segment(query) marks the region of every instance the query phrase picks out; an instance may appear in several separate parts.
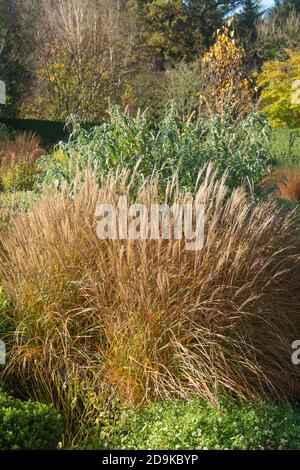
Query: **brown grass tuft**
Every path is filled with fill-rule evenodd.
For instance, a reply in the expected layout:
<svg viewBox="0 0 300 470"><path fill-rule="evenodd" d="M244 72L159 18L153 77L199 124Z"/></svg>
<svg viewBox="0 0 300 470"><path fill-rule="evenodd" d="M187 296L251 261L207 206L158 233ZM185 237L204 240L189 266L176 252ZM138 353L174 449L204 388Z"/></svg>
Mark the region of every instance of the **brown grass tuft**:
<svg viewBox="0 0 300 470"><path fill-rule="evenodd" d="M197 194L197 201L206 203L205 248L198 252L188 252L181 241L99 241L95 229L95 209L97 202L116 202L117 193L128 194L128 183L126 175L104 178L99 191L94 174L88 173L83 184L75 182L70 196L70 188L64 187L59 194L50 192L27 213L15 218L11 231L1 233L3 252L0 263L1 276L14 305L10 314L16 330L6 372L35 398L59 402L75 382L82 384L81 392L76 391L70 402L78 401L87 382L94 395L111 394L131 402L141 402L152 397L183 396L195 393L215 403L225 391L246 397L258 393L276 396L300 397L300 369L291 363L291 343L300 336L299 243L293 215L285 215L272 201L254 205L249 202L243 189L236 189L228 199L225 177L219 182L209 167ZM158 201L158 183L154 177L138 192L137 201L147 203ZM184 200L190 196L168 188L164 199Z"/></svg>
<svg viewBox="0 0 300 470"><path fill-rule="evenodd" d="M11 190L24 190L31 189L36 170L36 165L37 161L45 152L42 147L41 141L36 135L29 132L18 133L13 141L0 141L0 168L2 183L4 189Z"/></svg>
<svg viewBox="0 0 300 470"><path fill-rule="evenodd" d="M276 188L276 195L281 199L287 200L293 202L300 202L300 167L291 167L283 166L275 171L271 176L265 179L264 184L265 188L271 184L274 184Z"/></svg>

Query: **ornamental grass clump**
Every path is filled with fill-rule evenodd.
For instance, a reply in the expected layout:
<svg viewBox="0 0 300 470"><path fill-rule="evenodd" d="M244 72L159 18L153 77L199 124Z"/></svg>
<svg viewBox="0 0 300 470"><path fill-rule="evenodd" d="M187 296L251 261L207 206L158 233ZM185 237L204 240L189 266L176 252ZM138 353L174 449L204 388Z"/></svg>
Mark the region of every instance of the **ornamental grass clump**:
<svg viewBox="0 0 300 470"><path fill-rule="evenodd" d="M32 190L34 186L38 171L37 166L37 162L39 159L45 152L42 147L41 141L36 135L29 132L22 132L24 133L17 134L14 140L2 140L0 143L0 177L2 189L10 191L21 191Z"/></svg>
<svg viewBox="0 0 300 470"><path fill-rule="evenodd" d="M117 206L119 194L128 195L129 204L136 201L145 205L162 200L158 179L154 176L143 185L135 196L131 196L129 187L133 184L125 173L103 177L99 187L96 175L88 169L84 178L79 174L72 185L63 185L59 192L48 191L30 210L14 219L10 230L2 231L0 235L2 250L0 265L1 278L12 305L6 315L16 331L10 344L5 376L24 394L44 402L53 402L71 416L83 417L83 409L88 419L99 419L99 412L95 413L97 397L119 398L130 403L142 403L151 398L196 395L215 403L225 394L243 397L258 395L300 397L300 369L291 362L291 343L299 337L300 317L300 274L299 239L293 214L287 214L271 201L255 204L249 201L243 187L227 195L226 176L219 180L209 166L203 173L196 195L196 203L205 203L205 247L199 251L186 251L184 240L98 240L96 232L95 210L98 203L110 203ZM190 195L179 190L176 180L165 191L163 201L181 203L189 199Z"/></svg>
<svg viewBox="0 0 300 470"><path fill-rule="evenodd" d="M273 185L275 188L275 193L278 198L293 202L300 202L300 170L299 166L290 167L288 166L282 166L276 169L270 176L266 177L263 183L266 187Z"/></svg>

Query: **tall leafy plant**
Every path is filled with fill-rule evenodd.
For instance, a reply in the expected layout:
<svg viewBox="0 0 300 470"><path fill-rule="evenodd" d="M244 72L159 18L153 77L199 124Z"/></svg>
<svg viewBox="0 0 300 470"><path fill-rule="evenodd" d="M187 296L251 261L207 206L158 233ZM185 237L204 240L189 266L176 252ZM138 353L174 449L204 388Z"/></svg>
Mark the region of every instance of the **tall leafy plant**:
<svg viewBox="0 0 300 470"><path fill-rule="evenodd" d="M231 189L250 180L257 185L271 162L268 141L268 126L265 120L254 113L238 123L228 114L224 116L214 115L209 118L181 121L175 108L171 106L167 110L163 119L158 123L150 123L146 113L139 113L133 118L116 107L112 110L110 120L88 130L77 124L73 124L73 131L68 142L60 144L53 154L42 159L43 183L57 186L63 181L71 182L77 169L83 170L92 164L102 176L112 170L117 171L121 167L133 172L137 165L142 176L147 177L155 170L159 174L162 181L170 181L177 172L182 186L193 189L197 180L199 168L211 161L220 176L228 169L228 182Z"/></svg>

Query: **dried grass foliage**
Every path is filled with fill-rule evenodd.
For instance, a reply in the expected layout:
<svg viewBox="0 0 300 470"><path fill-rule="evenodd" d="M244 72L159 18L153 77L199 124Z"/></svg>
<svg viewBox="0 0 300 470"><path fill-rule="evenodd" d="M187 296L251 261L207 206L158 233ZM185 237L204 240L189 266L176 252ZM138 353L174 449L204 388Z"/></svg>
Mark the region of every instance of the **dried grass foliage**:
<svg viewBox="0 0 300 470"><path fill-rule="evenodd" d="M49 192L27 213L15 218L11 229L0 234L2 253L0 264L1 278L15 306L9 314L16 328L6 374L37 398L63 403L65 394L71 392L70 402L78 398L78 390L73 397L74 383L87 384L93 395L116 396L131 402L140 402L155 397L184 396L195 393L215 403L225 391L247 398L257 393L289 397L300 396L300 371L291 362L291 343L298 337L300 324L299 255L299 239L294 218L281 211L274 202L250 203L242 187L227 196L226 175L219 181L210 166L203 171L204 179L197 192L196 201L206 204L205 245L203 251L187 252L182 241L114 241L97 239L95 227L95 207L100 202L117 204L118 194L129 194L130 181L125 173L103 178L99 189L96 176L88 170L83 181L79 174L72 187L64 186L59 193ZM161 199L158 180L154 175L139 191L135 199L148 205ZM189 199L190 195L181 193L175 180L166 190L164 199L180 202Z"/></svg>
<svg viewBox="0 0 300 470"><path fill-rule="evenodd" d="M0 141L0 159L1 169L6 170L12 166L20 164L24 164L28 166L32 166L44 153L40 139L34 134L29 132L18 133L14 140L6 140Z"/></svg>

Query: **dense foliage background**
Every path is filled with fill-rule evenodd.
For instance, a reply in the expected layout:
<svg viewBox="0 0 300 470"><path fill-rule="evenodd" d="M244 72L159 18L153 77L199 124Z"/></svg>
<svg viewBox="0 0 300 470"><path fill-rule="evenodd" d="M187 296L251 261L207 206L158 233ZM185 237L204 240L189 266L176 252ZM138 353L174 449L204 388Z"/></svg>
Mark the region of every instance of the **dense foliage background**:
<svg viewBox="0 0 300 470"><path fill-rule="evenodd" d="M0 78L6 81L9 95L7 105L1 109L2 116L63 120L75 112L83 120L101 120L106 117L109 107L116 104L135 113L138 108L149 108L153 117L159 117L165 104L171 99L176 101L185 114L199 109L199 100L206 85L207 73L202 61L215 39L215 33L229 15L234 16L234 27L239 44L244 47L244 64L249 78L253 71L264 70L257 84L267 89L262 98L262 110L271 116L272 122L283 125L298 127L299 104L297 100L299 73L299 56L297 52L300 35L299 2L287 0L277 1L273 8L265 9L258 0L188 0L171 0L167 2L160 0L70 0L0 0ZM296 87L295 96L291 104L285 95L289 93L289 87ZM283 110L278 110L279 104L283 103ZM257 93L253 98L255 103L258 97Z"/></svg>
<svg viewBox="0 0 300 470"><path fill-rule="evenodd" d="M0 243L0 344L7 352L5 364L0 365L0 388L0 449L82 448L299 449L300 421L299 415L300 370L291 359L294 341L298 339L300 302L299 282L300 120L300 7L299 0L278 0L268 10L257 0L0 0L0 78L7 84L8 98L0 110ZM132 203L164 202L175 206L193 199L205 205L205 242L202 251L186 251L181 239L98 240L95 213L99 203L116 205L120 193ZM16 121L32 125L31 119L42 119L42 135L17 131ZM60 132L53 140L44 138L52 123Z"/></svg>

